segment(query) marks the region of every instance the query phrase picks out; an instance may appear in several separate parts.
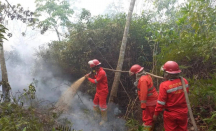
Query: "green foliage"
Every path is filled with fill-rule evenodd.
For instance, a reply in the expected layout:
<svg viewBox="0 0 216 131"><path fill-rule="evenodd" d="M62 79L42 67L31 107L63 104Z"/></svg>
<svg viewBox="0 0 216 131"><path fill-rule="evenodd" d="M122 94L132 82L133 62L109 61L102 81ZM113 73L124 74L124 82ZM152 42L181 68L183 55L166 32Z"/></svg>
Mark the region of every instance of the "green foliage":
<svg viewBox="0 0 216 131"><path fill-rule="evenodd" d="M215 12L215 7L211 6L212 2L206 1L193 0L195 1L190 1L186 4L182 5L181 9L174 18L172 19L161 24L155 23L156 25L154 29L159 32L153 32L153 41L158 42L160 46L160 52L157 56L158 64L157 70L159 70L160 66L164 64L166 61L171 60L177 61L185 76L190 78L189 82L190 86L190 99L195 117L201 117L202 122L204 118L211 119L210 112L216 110L216 93L215 95L216 89L216 82L215 75L210 74L215 72L215 46L216 32L215 19L216 21ZM213 125L210 121L208 126L212 128ZM173 19L176 20L173 23ZM159 6L164 6L163 4Z"/></svg>
<svg viewBox="0 0 216 131"><path fill-rule="evenodd" d="M42 109L42 105L41 107L40 104L35 101L33 105L25 105L28 103L23 103L23 100L29 101L29 99L27 99L32 97L30 96L32 95L27 93L27 94L24 95L24 94L19 95L18 98L13 97L13 102L9 103L1 103L0 106L0 113L1 111L0 118L0 130L3 131L13 131L20 130L24 131L28 130L41 131L51 130L55 124L55 119L50 112L53 109L48 109L48 105L46 105L46 109ZM26 90L26 92L31 92L30 90ZM23 96L30 95L29 97L25 97Z"/></svg>
<svg viewBox="0 0 216 131"><path fill-rule="evenodd" d="M59 65L68 72L81 76L89 70L88 66L86 62L96 57L103 62L103 66L108 66L107 60L112 67L115 67L117 63L118 55L123 34L125 24L126 16L125 14L120 14L111 17L109 16L100 16L88 18L88 22L82 21L78 23L72 25L70 32L69 40L60 42L53 42L49 44L49 48L38 51L38 56L45 58L47 62L51 61ZM139 63L143 65L152 60L151 49L145 37L150 37L151 33L145 29L148 24L148 21L144 15L140 16L134 15L134 19L132 22L130 30L130 35L128 39L128 42L126 58L126 70L134 63ZM84 14L81 14L81 19L86 18ZM132 61L133 57L138 58L136 61Z"/></svg>
<svg viewBox="0 0 216 131"><path fill-rule="evenodd" d="M142 127L140 125L139 127L139 122L137 120L133 119L128 119L126 123L126 125L129 129L129 131L141 131Z"/></svg>
<svg viewBox="0 0 216 131"><path fill-rule="evenodd" d="M206 121L210 126L209 125L209 130L211 131L216 129L216 111L214 111L213 113L212 111L212 116L209 118L204 119L204 121Z"/></svg>
<svg viewBox="0 0 216 131"><path fill-rule="evenodd" d="M91 14L90 11L86 10L87 9L82 8L82 12L80 16L80 21L85 20L87 21L87 24L90 18L91 18Z"/></svg>
<svg viewBox="0 0 216 131"><path fill-rule="evenodd" d="M158 0L154 0L154 4L157 8L157 12L159 13L163 10L166 9L165 12L165 13L167 16L169 15L173 15L178 11L174 9L175 7L174 6L177 2L177 0L162 0L164 1Z"/></svg>
<svg viewBox="0 0 216 131"><path fill-rule="evenodd" d="M63 0L64 1L56 0L36 0L35 3L36 3L36 7L35 16L44 18L45 16L45 19L39 22L37 26L42 29L41 33L43 34L47 29L52 29L56 30L57 33L59 33L58 31L58 27L62 26L64 27L69 24L71 23L69 17L70 19L74 12L70 7L70 5L67 1Z"/></svg>
<svg viewBox="0 0 216 131"><path fill-rule="evenodd" d="M36 90L34 85L33 84L32 82L29 86L29 89L28 90L24 89L24 94L22 94L26 96L26 97L30 96L30 99L35 99L35 94Z"/></svg>
<svg viewBox="0 0 216 131"><path fill-rule="evenodd" d="M190 92L189 96L191 104L192 104L193 112L195 116L196 119L201 119L198 121L204 121L204 126L202 127L207 128L211 131L214 130L216 126L215 125L215 118L216 102L216 83L215 74L213 75L209 75L212 77L208 79L201 79L197 80L195 77L189 80L190 88ZM210 114L212 113L213 115L211 116ZM206 121L207 124L205 124Z"/></svg>
<svg viewBox="0 0 216 131"><path fill-rule="evenodd" d="M193 79L190 79L189 82L191 86L190 87L190 98L191 102L195 108L197 110L195 110L197 114L202 116L203 117L208 116L209 112L216 110L216 82L215 75L212 75L214 76L210 79L201 79L197 80Z"/></svg>
<svg viewBox="0 0 216 131"><path fill-rule="evenodd" d="M160 37L157 39L159 43L161 52L157 57L161 65L168 60L174 60L181 64L189 68L183 69L190 72L186 72L188 75L192 73L198 75L198 77L206 77L206 73L202 73L207 71L212 72L213 63L210 61L214 61L215 57L215 49L214 51L216 35L215 19L216 21L215 14L215 8L210 6L208 2L204 1L203 2L199 1L191 1L180 9L181 14L175 24L165 23L160 26ZM197 65L199 63L206 67L204 68L200 69Z"/></svg>
<svg viewBox="0 0 216 131"><path fill-rule="evenodd" d="M176 18L176 23L172 23L167 22L159 26L158 30L160 30L159 38L155 39L159 42L160 48L160 53L157 57L159 65L163 65L166 61L171 60L177 61L183 71L184 75L190 78L189 85L190 83L190 99L195 115L201 117L201 119L210 117L210 112L216 110L216 93L215 95L216 89L216 82L215 75L210 74L215 72L215 48L216 31L215 22L215 7L213 7L209 1L200 1L191 1L182 7L180 11L180 15ZM154 36L158 36L157 32Z"/></svg>
<svg viewBox="0 0 216 131"><path fill-rule="evenodd" d="M4 33L7 33L5 31L8 29L6 28L1 24L0 25L0 42L2 42L2 39L6 39L7 40L4 36Z"/></svg>
<svg viewBox="0 0 216 131"><path fill-rule="evenodd" d="M127 120L126 123L127 128L128 126L128 131L148 131L148 129L144 129L146 128L135 119L131 119L131 118ZM155 124L156 126L155 125L154 130L157 130L155 131L160 130L161 131L162 128L162 131L164 131L163 126L163 121L162 123L163 120L161 114L158 120Z"/></svg>

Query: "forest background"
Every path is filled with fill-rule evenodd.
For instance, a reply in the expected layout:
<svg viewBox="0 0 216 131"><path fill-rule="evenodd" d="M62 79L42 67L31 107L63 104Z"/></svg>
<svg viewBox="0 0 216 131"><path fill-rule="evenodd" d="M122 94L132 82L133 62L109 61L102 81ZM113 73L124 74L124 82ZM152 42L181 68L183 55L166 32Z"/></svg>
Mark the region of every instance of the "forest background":
<svg viewBox="0 0 216 131"><path fill-rule="evenodd" d="M121 9L121 3L112 5L107 14L92 16L90 11L83 8L77 15L68 1L46 0L36 0L36 8L32 17L34 22L27 23L27 28L31 28L31 31L21 32L18 31L24 38L16 43L24 43L26 36L32 39L32 34L37 39L35 32L39 32L43 34L54 32L54 39L34 50L30 49L32 46L25 45L15 46L13 50L5 51L5 58L9 81L12 90L12 94L15 94L21 89L28 88L18 93L19 98L15 95L13 104L2 104L1 109L4 115L1 115L0 122L2 130L26 129L49 130L55 125L59 116L54 116L50 111L53 107L53 103L57 101L62 92L74 81L87 74L90 70L87 62L95 58L101 61L103 67L108 68L116 68L125 25L127 16ZM124 62L123 66L123 70L129 70L133 64L139 64L145 67L145 70L158 75L163 75L160 71L161 66L168 60L172 60L177 62L182 70L182 76L189 80L190 90L189 96L195 118L200 130L216 130L216 80L215 76L216 32L216 12L215 8L216 4L215 0L187 0L180 3L176 0L152 1L144 1L153 6L151 10L147 10L143 9L142 13L133 13L127 44ZM137 99L136 89L133 85L134 78L122 73L116 101L118 112L118 117L124 120L124 124L128 130L140 130L141 120L141 112L139 102ZM86 81L80 89L81 100L77 95L74 102L82 100L79 110L86 110L83 105L87 106L87 109L92 109L90 104L95 92L95 86ZM15 22L4 10L13 10L10 7L1 8L1 18L8 17L3 21ZM109 90L111 90L114 76L114 72L107 71ZM78 123L72 119L68 122L76 129L81 129L86 127L80 127ZM154 84L158 90L161 80L154 78ZM24 102L31 107L25 108L19 104ZM7 34L10 30L3 35L10 41L10 35ZM76 21L72 22L71 19L76 15ZM189 124L190 131L194 129ZM33 120L28 116L34 115ZM33 54L34 59L28 57ZM1 0L2 7L5 1ZM15 117L18 113L20 117ZM27 115L26 112L32 112ZM29 87L25 87L28 83ZM2 27L1 32L4 32ZM49 110L47 105L50 105Z"/></svg>

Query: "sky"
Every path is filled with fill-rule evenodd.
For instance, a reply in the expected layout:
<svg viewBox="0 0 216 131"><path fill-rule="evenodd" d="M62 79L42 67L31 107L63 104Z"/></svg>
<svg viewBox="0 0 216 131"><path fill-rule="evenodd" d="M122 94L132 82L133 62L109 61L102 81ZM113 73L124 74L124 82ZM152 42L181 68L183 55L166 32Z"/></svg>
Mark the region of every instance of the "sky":
<svg viewBox="0 0 216 131"><path fill-rule="evenodd" d="M38 46L51 41L53 40L57 40L57 38L55 32L47 32L43 35L40 35L38 32L32 31L30 27L26 28L26 25L21 23L22 22L15 21L15 22L6 24L6 27L9 28L10 32L13 33L13 37L9 40L4 42L6 43L4 47L5 50L12 50L12 48L11 47L15 45L20 39L24 39L27 43L27 39L35 43L32 47L37 48ZM71 8L75 10L75 12L74 16L75 16L81 12L78 11L84 8L90 11L92 16L95 16L101 14L110 13L110 9L112 8L112 10L116 10L127 13L129 8L130 2L130 0L90 0L92 1L86 0L68 0L71 4ZM20 4L26 9L33 11L35 10L35 5L34 0L8 0L8 2L12 5ZM149 5L143 6L145 1L141 0L136 0L136 3L134 9L134 13L140 14L142 10L146 8L146 7L150 7ZM21 38L20 31L25 32L31 32L31 37L29 38ZM19 23L19 26L17 26L17 22Z"/></svg>
<svg viewBox="0 0 216 131"><path fill-rule="evenodd" d="M81 0L66 0L70 2L72 10L73 8L75 12L73 16L72 22L74 20L75 22L76 17L80 12L81 9L84 8L90 11L92 16L94 16L102 14L112 13L113 9L115 11L128 13L128 11L131 0ZM17 28L17 21L13 22L5 26L12 32L15 37L9 39L11 40L7 41L4 41L8 44L5 44L5 50L12 50L11 46L12 47L15 43L16 44L19 39L23 39L21 35L19 34L21 30L25 32L31 32L31 36L33 36L27 39L35 43L33 46L35 48L39 47L38 46L51 41L53 40L57 40L57 38L55 32L51 32L47 31L44 35L41 35L37 32L31 30L30 27L26 28L26 25L19 22L19 26ZM133 13L140 14L142 13L142 11L154 10L154 7L152 3L146 2L150 0L136 0L134 8ZM34 0L8 0L8 2L12 5L20 4L26 9L33 11L35 10L35 5ZM179 4L180 3L186 0L178 0ZM4 0L0 0L3 1L4 3ZM25 41L27 41L26 38Z"/></svg>
<svg viewBox="0 0 216 131"><path fill-rule="evenodd" d="M131 0L90 0L92 1L86 0L68 0L71 4L73 8L84 8L90 11L92 15L96 15L103 14L109 5L115 3L115 4L120 3L124 9L122 9L126 12L127 12L129 7L130 3ZM31 10L34 10L35 8L34 0L27 0L29 1L23 0L8 0L11 4L15 4L20 3L23 7L28 8ZM138 13L143 9L141 8L144 4L145 0L136 0L134 11L136 13Z"/></svg>

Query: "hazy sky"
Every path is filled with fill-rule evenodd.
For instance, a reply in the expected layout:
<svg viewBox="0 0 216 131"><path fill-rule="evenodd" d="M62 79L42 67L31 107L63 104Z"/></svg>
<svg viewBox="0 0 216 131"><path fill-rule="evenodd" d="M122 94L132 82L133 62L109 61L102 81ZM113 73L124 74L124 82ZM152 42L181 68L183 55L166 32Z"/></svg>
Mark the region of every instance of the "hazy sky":
<svg viewBox="0 0 216 131"><path fill-rule="evenodd" d="M85 8L91 12L93 14L91 15L96 15L104 13L104 12L110 4L114 3L118 3L120 1L122 5L123 6L125 11L127 12L131 0L90 0L67 0L72 3L76 3L71 5L80 8ZM34 0L8 0L11 4L15 4L20 3L23 7L28 8L31 10L34 10L35 8ZM134 10L134 12L138 13L139 12L142 10L141 7L142 6L143 6L145 0L136 0L136 4Z"/></svg>
<svg viewBox="0 0 216 131"><path fill-rule="evenodd" d="M77 14L79 14L81 9L84 8L90 11L92 16L98 15L100 14L111 13L112 10L115 10L127 13L129 8L130 2L132 0L66 0L70 2L72 9L76 10L75 11L75 15L74 13L73 18L76 18ZM21 39L26 42L33 43L34 43L33 46L36 47L39 45L49 42L53 40L58 40L56 36L55 32L51 32L47 31L44 35L40 35L40 33L38 32L33 32L31 31L31 27L26 28L26 24L24 24L20 22L14 21L16 22L11 22L7 25L6 26L10 31L14 36L7 41L5 41L5 48L6 50L10 50L12 45L19 43L18 41ZM145 1L151 1L149 0L136 0L134 9L133 13L140 14L143 10L147 11L150 10L154 10L153 7L152 3L148 3ZM33 11L35 10L35 5L34 0L8 0L11 5L21 4L24 8ZM20 38L22 37L19 32L24 32L29 33L32 35L27 35L26 38ZM180 3L186 0L178 0L179 4ZM112 9L111 11L109 10Z"/></svg>
<svg viewBox="0 0 216 131"><path fill-rule="evenodd" d="M13 35L14 36L7 41L5 41L5 47L4 45L5 50L10 50L12 45L19 44L20 40L21 39L27 43L34 43L32 46L36 48L37 46L51 41L52 40L57 40L57 38L55 32L46 32L43 36L42 34L41 36L39 32L32 32L30 31L31 29L30 27L26 28L26 25L16 21L15 22L11 22L7 25L6 26L10 31ZM109 13L110 6L111 8L116 10L127 13L129 8L130 0L81 0L68 0L71 4L72 8L76 11L75 12L74 16L78 13L81 8L84 8L90 11L92 15L93 16L106 13ZM8 0L11 5L21 4L24 8L33 11L35 10L35 5L34 0ZM148 5L144 7L144 0L136 0L136 4L134 8L134 13L136 13L140 14L143 9L147 7L149 7L149 5ZM27 33L31 32L31 35L28 35L24 38L23 39L19 32L23 32L27 29Z"/></svg>

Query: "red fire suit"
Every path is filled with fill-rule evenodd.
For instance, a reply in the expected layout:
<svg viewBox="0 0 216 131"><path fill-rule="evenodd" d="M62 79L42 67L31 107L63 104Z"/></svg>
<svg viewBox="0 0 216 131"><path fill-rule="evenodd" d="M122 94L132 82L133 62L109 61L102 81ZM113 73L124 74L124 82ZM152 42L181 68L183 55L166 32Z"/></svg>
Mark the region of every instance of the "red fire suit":
<svg viewBox="0 0 216 131"><path fill-rule="evenodd" d="M102 111L107 109L106 98L107 100L108 90L108 85L106 72L103 70L104 69L100 67L100 68L96 73L93 78L88 78L88 80L92 83L96 84L96 93L93 101L94 105L94 107L99 106L101 111Z"/></svg>
<svg viewBox="0 0 216 131"><path fill-rule="evenodd" d="M143 124L144 126L148 126L151 127L153 123L153 117L156 103L158 98L158 94L154 86L153 87L153 82L151 76L149 75L144 75L139 79L137 89L138 87L138 93L139 99L141 103L141 108L144 109L142 113L143 114L142 119L144 123Z"/></svg>
<svg viewBox="0 0 216 131"><path fill-rule="evenodd" d="M169 80L165 81L160 84L159 95L154 115L158 116L160 112L164 109L165 109L163 116L164 116L164 125L165 131L187 131L188 115L188 110L186 102L185 97L183 90L182 84L180 79L176 79L172 80ZM188 83L186 79L184 79L186 86L188 92L189 92Z"/></svg>

